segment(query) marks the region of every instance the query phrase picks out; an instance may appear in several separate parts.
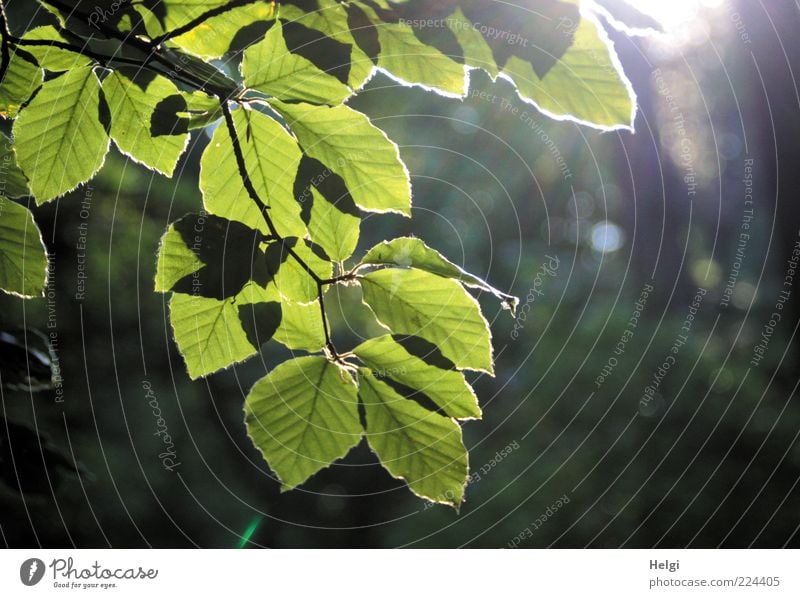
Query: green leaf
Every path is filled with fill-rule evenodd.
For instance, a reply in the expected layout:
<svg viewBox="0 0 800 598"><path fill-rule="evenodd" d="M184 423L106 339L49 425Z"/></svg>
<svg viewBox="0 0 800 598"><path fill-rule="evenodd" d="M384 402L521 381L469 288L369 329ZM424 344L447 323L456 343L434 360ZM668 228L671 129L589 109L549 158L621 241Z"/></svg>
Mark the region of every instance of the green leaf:
<svg viewBox="0 0 800 598"><path fill-rule="evenodd" d="M369 250L362 261L363 264L384 265L390 265L402 267L411 267L444 277L455 279L468 286L490 293L502 301L504 308L514 311L519 302L518 298L501 292L480 278L467 272L418 239L407 237L402 237L380 243Z"/></svg>
<svg viewBox="0 0 800 598"><path fill-rule="evenodd" d="M283 363L254 385L245 402L246 423L248 434L281 481L283 490L289 490L305 482L308 478L334 461L345 456L360 441L362 430L358 414L357 387L350 375L322 357L303 357Z"/></svg>
<svg viewBox="0 0 800 598"><path fill-rule="evenodd" d="M217 121L222 115L220 103L218 99L200 91L196 91L191 93L182 92L181 94L186 102L186 108L184 113L179 113L179 115L189 118L188 129L202 128Z"/></svg>
<svg viewBox="0 0 800 598"><path fill-rule="evenodd" d="M263 239L262 234L238 222L207 214L191 214L173 223L163 237L159 253L156 278L156 290L162 292L171 291L219 299L236 296L251 279L264 289L270 281L273 273L267 263L267 257L262 249Z"/></svg>
<svg viewBox="0 0 800 598"><path fill-rule="evenodd" d="M302 206L302 214L307 226L310 238L314 244L320 246L331 259L342 262L352 255L357 246L360 233L361 213L353 202L343 180L320 162L304 155L295 184L295 194Z"/></svg>
<svg viewBox="0 0 800 598"><path fill-rule="evenodd" d="M310 40L306 43L308 58L320 62L327 59L334 62L337 72L342 72L346 68L350 72L344 81L352 90L359 90L373 74L373 63L369 56L358 47L354 36L359 34L353 30L348 13L350 6L346 7L334 0L317 0L315 5L308 5L309 11L304 10L296 5L284 3L280 4L280 16L283 21L299 25L319 33L315 39ZM332 45L330 39L349 47L349 64L345 65L340 52L330 52Z"/></svg>
<svg viewBox="0 0 800 598"><path fill-rule="evenodd" d="M531 101L548 116L575 120L587 125L605 129L632 128L636 110L636 98L631 85L622 70L612 45L606 34L596 22L583 18L574 33L574 42L555 65L540 79L530 63L515 56L510 57L503 71L515 84L522 99Z"/></svg>
<svg viewBox="0 0 800 598"><path fill-rule="evenodd" d="M164 293L170 291L182 280L199 271L205 264L191 248L184 238L175 228L173 223L163 236L159 248L155 281L155 291Z"/></svg>
<svg viewBox="0 0 800 598"><path fill-rule="evenodd" d="M474 392L462 373L451 370L447 370L428 364L420 357L412 354L401 344L396 342L391 336L387 335L367 341L352 351L370 368L373 377L390 379L421 393L430 399L449 416L458 419L480 419L482 415Z"/></svg>
<svg viewBox="0 0 800 598"><path fill-rule="evenodd" d="M145 6L135 6L142 16L147 32L154 37L186 25L209 11L220 8L228 4L231 0L160 0L156 2L141 3Z"/></svg>
<svg viewBox="0 0 800 598"><path fill-rule="evenodd" d="M305 103L287 104L273 99L270 104L283 115L308 156L318 160L343 179L356 205L364 210L374 212L392 212L410 216L411 194L409 173L400 158L398 147L364 115L346 106L315 106Z"/></svg>
<svg viewBox="0 0 800 598"><path fill-rule="evenodd" d="M379 67L400 82L423 86L449 95L463 96L465 89L465 72L472 68L482 68L494 79L500 74L514 83L522 99L535 105L548 115L573 120L602 129L631 128L633 124L635 97L628 81L622 72L612 44L594 17L581 15L578 0L537 0L536 5L528 8L486 0L459 3L385 2L350 2L347 7L353 29L352 35L366 54L375 58Z"/></svg>
<svg viewBox="0 0 800 598"><path fill-rule="evenodd" d="M249 283L236 297L222 300L194 295L173 294L170 304L170 318L175 340L184 358L190 377L194 379L206 376L249 358L257 353L259 345L269 340L276 330L281 318L280 304L269 301L270 295L254 283Z"/></svg>
<svg viewBox="0 0 800 598"><path fill-rule="evenodd" d="M282 297L297 303L309 303L318 299L318 290L316 282L306 270L288 252L281 244L275 243L267 250L271 262L281 264L274 278L275 286ZM333 268L332 263L317 254L307 242L289 238L285 242L321 280L332 278Z"/></svg>
<svg viewBox="0 0 800 598"><path fill-rule="evenodd" d="M116 70L106 77L102 86L111 115L111 135L120 151L148 167L168 176L172 176L175 168L188 143L189 135L179 129L174 131L157 131L153 134L153 119L157 104L164 98L178 93L177 87L166 78L156 75Z"/></svg>
<svg viewBox="0 0 800 598"><path fill-rule="evenodd" d="M482 315L477 301L456 281L440 277L421 270L388 268L359 277L363 290L364 301L384 326L396 334L418 336L437 346L443 355L458 368L493 373L491 339L488 324Z"/></svg>
<svg viewBox="0 0 800 598"><path fill-rule="evenodd" d="M27 298L42 296L47 280L48 261L44 244L39 230L30 211L26 208L0 195L0 288L7 293Z"/></svg>
<svg viewBox="0 0 800 598"><path fill-rule="evenodd" d="M574 26L582 20L577 1L539 0L530 8L509 4L500 6L489 0L479 0L462 3L464 15L473 23L472 30L480 34L490 49L497 69L503 70L511 57L529 65L539 80L545 78L553 67L571 46L574 38ZM495 75L490 69L490 74Z"/></svg>
<svg viewBox="0 0 800 598"><path fill-rule="evenodd" d="M313 353L321 351L326 343L325 335L320 308L317 303L303 304L296 303L280 297L276 294L276 300L280 301L282 310L282 319L280 325L273 336L274 340L282 344L291 350L301 350Z"/></svg>
<svg viewBox="0 0 800 598"><path fill-rule="evenodd" d="M62 72L80 66L85 66L91 63L91 59L76 52L50 45L35 46L26 44L25 50L33 56L41 67L53 72ZM37 27L26 32L22 39L28 41L69 43L67 39L53 26L48 26Z"/></svg>
<svg viewBox="0 0 800 598"><path fill-rule="evenodd" d="M497 77L499 70L491 49L480 32L470 20L466 18L460 7L447 17L447 26L461 47L465 62L468 66L486 71L493 79Z"/></svg>
<svg viewBox="0 0 800 598"><path fill-rule="evenodd" d="M388 385L373 377L368 370L360 370L359 383L359 397L364 405L366 416L366 434L369 445L379 458L385 469L395 478L405 480L409 487L416 495L437 503L449 504L457 509L461 504L468 475L468 456L462 440L461 427L451 419L429 411L412 401L402 397Z"/></svg>
<svg viewBox="0 0 800 598"><path fill-rule="evenodd" d="M265 290L259 287L254 298L255 303L263 302L280 304L281 310L280 323L274 333L273 339L290 349L313 353L321 351L326 343L325 333L320 308L317 303L302 304L291 301L281 296L275 285L271 284ZM163 237L159 253L158 268L156 278L156 291L166 292L174 289L176 283L189 277L194 281L195 275L204 265L195 253L188 247L180 234L172 228Z"/></svg>
<svg viewBox="0 0 800 598"><path fill-rule="evenodd" d="M8 65L0 82L0 116L7 118L15 118L23 104L28 101L36 90L42 85L43 77L43 71L30 61L25 59L22 52L11 51Z"/></svg>
<svg viewBox="0 0 800 598"><path fill-rule="evenodd" d="M311 199L310 220L308 224L309 235L313 242L319 245L331 259L342 262L352 255L358 244L361 221L360 217L344 211L338 206L330 202L315 188L310 189Z"/></svg>
<svg viewBox="0 0 800 598"><path fill-rule="evenodd" d="M420 40L412 27L402 22L392 23L383 22L375 13L373 9L360 1L358 4L377 27L380 50L377 66L393 78L406 85L419 85L450 97L463 97L466 91L468 79L464 64L445 54L435 47Z"/></svg>
<svg viewBox="0 0 800 598"><path fill-rule="evenodd" d="M175 94L160 99L154 108L150 126L151 133L155 135L174 135L184 133L191 130L203 128L216 121L222 116L221 106L219 100L200 91L190 93L181 91Z"/></svg>
<svg viewBox="0 0 800 598"><path fill-rule="evenodd" d="M46 0L38 0L42 5L57 18L62 28L72 33L86 37L103 37L98 34L98 26L115 29L121 32L127 32L133 30L134 24L138 27L140 20L135 10L141 8L138 2L133 2L117 0L93 0L89 2L85 0L61 0L57 3Z"/></svg>
<svg viewBox="0 0 800 598"><path fill-rule="evenodd" d="M287 46L283 32L285 27L277 20L267 33L262 41L251 46L245 51L242 66L242 72L247 86L270 95L281 100L301 100L317 104L340 104L352 94L352 90L333 75L322 70L309 60L298 54L292 53Z"/></svg>
<svg viewBox="0 0 800 598"><path fill-rule="evenodd" d="M275 9L274 4L263 2L254 2L247 5L233 8L205 20L188 32L174 38L170 41L189 52L207 60L219 58L231 50L232 44L240 32L248 27L252 27L255 23L269 21L274 18Z"/></svg>
<svg viewBox="0 0 800 598"><path fill-rule="evenodd" d="M17 163L16 155L13 149L12 141L2 133L0 133L0 179L0 196L4 196L10 198L17 198L26 197L31 194L27 179Z"/></svg>
<svg viewBox="0 0 800 598"><path fill-rule="evenodd" d="M79 67L45 83L38 94L20 114L14 125L15 148L19 165L29 180L31 189L38 204L57 198L92 178L102 166L109 147L109 139L99 117L100 107L100 83L90 67Z"/></svg>
<svg viewBox="0 0 800 598"><path fill-rule="evenodd" d="M155 284L157 292L170 291L218 299L233 297L252 280L260 287L275 291L275 300L283 299L301 304L316 301L318 294L317 282L309 273L290 253L289 248L322 280L332 277L332 262L317 255L307 242L293 238L265 244L261 234L241 223L206 214L186 216L172 224L162 239L159 253Z"/></svg>
<svg viewBox="0 0 800 598"><path fill-rule="evenodd" d="M305 237L306 229L300 215L300 205L294 197L293 187L301 157L301 152L295 140L274 120L254 110L240 109L232 112L238 138L241 144L249 177L258 194L270 208L269 213L279 234L283 237ZM235 160L232 141L226 126L222 125L217 128L201 159L200 187L203 193L204 205L209 212L232 220L236 220L265 233L269 232L258 208L247 193Z"/></svg>
<svg viewBox="0 0 800 598"><path fill-rule="evenodd" d="M310 353L320 352L326 344L326 338L319 303L300 304L289 300L281 296L275 285L270 285L265 289L257 288L257 294L253 296L254 301L264 301L281 304L281 320L272 338L293 351L306 351Z"/></svg>

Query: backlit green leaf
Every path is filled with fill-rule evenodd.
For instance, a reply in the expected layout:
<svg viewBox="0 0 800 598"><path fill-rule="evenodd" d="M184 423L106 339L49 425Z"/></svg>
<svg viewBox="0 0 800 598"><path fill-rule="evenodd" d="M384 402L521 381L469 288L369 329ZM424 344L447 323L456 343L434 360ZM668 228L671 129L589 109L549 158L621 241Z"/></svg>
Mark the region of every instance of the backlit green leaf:
<svg viewBox="0 0 800 598"><path fill-rule="evenodd" d="M472 31L479 33L489 47L497 70L503 71L511 58L528 64L539 80L544 79L573 43L574 29L582 19L577 2L556 0L539 0L529 5L510 4L500 5L490 0L474 0L461 3L464 15L472 24ZM486 69L494 76L493 69Z"/></svg>
<svg viewBox="0 0 800 598"><path fill-rule="evenodd" d="M352 255L358 243L359 237L360 217L343 211L340 207L329 202L316 188L310 189L312 203L308 228L312 241L320 246L331 259L342 262Z"/></svg>
<svg viewBox="0 0 800 598"><path fill-rule="evenodd" d="M171 45L167 45L161 48L161 53L168 62L175 66L170 70L168 64L164 70L164 74L170 78L189 77L206 92L228 98L235 96L243 90L231 77L222 70L224 66L211 63Z"/></svg>
<svg viewBox="0 0 800 598"><path fill-rule="evenodd" d="M298 54L293 53L288 49L283 36L283 26L279 20L270 29L262 41L249 47L244 54L242 69L246 85L282 100L301 100L317 104L339 104L352 94L352 90L332 75L323 71L310 61Z"/></svg>
<svg viewBox="0 0 800 598"><path fill-rule="evenodd" d="M48 262L45 248L38 228L30 211L26 208L0 195L0 289L8 293L28 298L42 296L47 279Z"/></svg>
<svg viewBox="0 0 800 598"><path fill-rule="evenodd" d="M312 31L318 32L316 39L306 40L307 55L320 63L326 61L334 63L337 71L348 70L347 78L343 80L352 90L359 90L373 74L373 63L369 56L359 48L355 38L361 31L355 31L348 14L350 7L333 0L317 0L315 5L305 5L310 10L304 10L298 6L306 3L291 4L283 3L280 7L281 20L305 27ZM342 57L342 48L337 51L331 51L334 45L330 43L330 39L349 47L348 56ZM370 28L375 31L370 22Z"/></svg>
<svg viewBox="0 0 800 598"><path fill-rule="evenodd" d="M223 12L204 21L186 33L173 38L172 42L189 52L205 59L213 59L218 58L229 51L233 42L243 29L252 26L256 23L269 21L274 18L275 6L271 3L258 1L244 6L239 6Z"/></svg>
<svg viewBox="0 0 800 598"><path fill-rule="evenodd" d="M222 116L220 104L218 99L199 91L191 93L182 92L182 96L186 102L186 108L185 112L178 112L179 116L184 116L189 119L188 128L191 129L201 128L216 121Z"/></svg>
<svg viewBox="0 0 800 598"><path fill-rule="evenodd" d="M165 77L139 74L117 70L108 75L103 83L103 90L111 115L111 135L121 152L167 176L171 176L188 142L189 136L180 130L170 131L153 130L153 117L157 104L164 98L178 93L178 89Z"/></svg>
<svg viewBox="0 0 800 598"><path fill-rule="evenodd" d="M26 176L18 166L12 142L4 134L0 133L0 196L4 196L10 198L19 198L28 196L31 194Z"/></svg>
<svg viewBox="0 0 800 598"><path fill-rule="evenodd" d="M144 3L136 8L142 15L146 29L150 35L157 36L184 26L211 10L218 9L231 1L229 0L160 0L156 2Z"/></svg>
<svg viewBox="0 0 800 598"><path fill-rule="evenodd" d="M203 92L197 91L190 93L183 91L159 99L155 106L150 126L151 134L156 135L174 135L205 127L221 118L222 114L220 103L218 99Z"/></svg>
<svg viewBox="0 0 800 598"><path fill-rule="evenodd" d="M457 280L468 286L490 293L502 301L504 307L513 311L518 303L518 298L503 293L496 289L480 278L467 272L418 239L407 237L402 237L380 243L368 251L361 263L367 264L382 265L390 265L402 267L411 267L444 277Z"/></svg>
<svg viewBox="0 0 800 598"><path fill-rule="evenodd" d="M92 178L102 165L109 147L109 139L99 117L100 105L100 83L90 67L79 67L45 83L37 95L20 114L14 125L15 148L19 165L29 180L31 189L38 204L57 198Z"/></svg>
<svg viewBox="0 0 800 598"><path fill-rule="evenodd" d="M443 355L460 369L468 369L493 373L490 331L477 303L458 282L415 269L387 268L359 277L363 290L364 301L372 310L380 322L395 334L418 336L437 346Z"/></svg>
<svg viewBox="0 0 800 598"><path fill-rule="evenodd" d="M321 357L303 357L283 363L254 385L246 400L245 409L248 434L282 482L284 490L289 490L303 483L312 475L345 455L360 441L362 430L358 414L356 385L350 375Z"/></svg>
<svg viewBox="0 0 800 598"><path fill-rule="evenodd" d="M171 225L162 238L159 249L155 282L155 290L162 293L171 291L177 283L201 269L205 265L179 232Z"/></svg>
<svg viewBox="0 0 800 598"><path fill-rule="evenodd" d="M420 85L448 96L461 97L465 94L468 79L464 64L445 54L435 47L425 43L418 38L411 26L402 22L392 23L383 23L366 3L357 3L377 27L378 37L381 49L377 66L394 78L407 85Z"/></svg>
<svg viewBox="0 0 800 598"><path fill-rule="evenodd" d="M116 0L63 0L56 2L48 0L39 0L45 8L57 17L61 27L72 33L86 37L98 36L98 27L112 28L122 32L132 31L134 23L138 26L141 21L134 9L147 10L140 6L142 2L135 2Z"/></svg>
<svg viewBox="0 0 800 598"><path fill-rule="evenodd" d="M366 434L369 445L379 458L382 464L393 477L404 480L415 494L433 502L449 504L457 509L461 503L468 475L468 456L462 440L461 427L451 419L424 409L416 403L401 396L388 385L372 376L368 370L360 370L359 383L359 397L364 404L366 415Z"/></svg>
<svg viewBox="0 0 800 598"><path fill-rule="evenodd" d="M235 297L222 300L196 295L174 294L170 302L170 318L175 340L184 358L190 377L194 379L208 375L250 358L257 353L259 345L270 339L280 322L280 304L268 301L270 297L264 289L259 289L254 283L250 283Z"/></svg>
<svg viewBox="0 0 800 598"><path fill-rule="evenodd" d="M274 120L254 110L239 109L232 113L238 137L241 142L249 177L262 200L270 207L269 213L280 236L303 238L306 234L306 228L300 216L300 205L294 196L293 187L301 157L301 153L296 141ZM247 193L235 160L232 141L224 122L215 132L201 160L200 187L203 193L204 205L210 213L240 222L267 233L268 229L258 208Z"/></svg>
<svg viewBox="0 0 800 598"><path fill-rule="evenodd" d="M15 118L23 104L28 101L36 90L43 82L43 70L21 56L20 52L10 52L10 60L0 83L0 116L8 118Z"/></svg>
<svg viewBox="0 0 800 598"><path fill-rule="evenodd" d="M470 20L466 18L461 9L457 9L447 17L447 25L461 47L465 63L470 67L483 69L494 79L499 73L499 69L496 63L491 49L480 32Z"/></svg>
<svg viewBox="0 0 800 598"><path fill-rule="evenodd" d="M342 178L320 162L306 156L302 160L295 184L295 193L302 207L303 218L307 225L310 238L314 244L319 245L332 260L342 262L352 255L358 243L360 231L361 213L355 205Z"/></svg>
<svg viewBox="0 0 800 598"><path fill-rule="evenodd" d="M232 297L238 294L251 279L264 289L271 279L271 274L263 248L262 234L236 221L231 221L215 216L201 213L189 215L173 223L163 237L159 253L156 278L156 290L162 292L171 291L220 299Z"/></svg>
<svg viewBox="0 0 800 598"><path fill-rule="evenodd" d="M272 338L293 351L304 351L312 353L321 351L325 345L326 340L320 307L318 303L301 304L291 301L281 296L275 285L270 284L265 290L259 287L246 287L246 291L252 288L252 292L249 296L255 302L264 302L279 303L281 308L281 318L280 323Z"/></svg>
<svg viewBox="0 0 800 598"><path fill-rule="evenodd" d="M559 60L541 80L530 64L515 56L510 57L502 72L514 82L522 99L533 101L546 114L561 118L577 119L585 124L607 128L632 127L635 114L635 95L629 81L622 71L610 41L598 24L591 20L583 18L574 33L574 42Z"/></svg>
<svg viewBox="0 0 800 598"><path fill-rule="evenodd" d="M274 244L267 250L272 262L278 257L280 261L280 267L274 278L274 283L281 296L296 303L307 303L318 300L318 290L316 282L294 257L290 255L285 246ZM324 280L332 277L332 263L319 256L307 242L294 239L287 239L286 243L320 279Z"/></svg>
<svg viewBox="0 0 800 598"><path fill-rule="evenodd" d="M318 303L300 304L278 297L276 292L276 300L280 300L282 311L281 323L274 335L273 339L292 350L301 350L309 352L317 352L322 350L325 345L325 335L320 308Z"/></svg>
<svg viewBox="0 0 800 598"><path fill-rule="evenodd" d="M53 46L44 45L40 46L26 45L25 50L33 56L41 67L54 72L63 72L75 67L91 64L91 59L76 52ZM54 42L68 43L67 39L53 26L48 25L28 30L22 38L27 41Z"/></svg>
<svg viewBox="0 0 800 598"><path fill-rule="evenodd" d="M411 354L404 346L387 335L367 341L352 351L370 368L373 377L389 379L422 393L429 398L448 415L457 419L471 419L480 418L482 414L475 394L462 373L433 366L427 363L419 356Z"/></svg>
<svg viewBox="0 0 800 598"><path fill-rule="evenodd" d="M318 160L343 179L356 205L365 210L375 212L392 212L409 215L411 206L411 194L409 173L400 158L398 148L382 131L373 125L365 115L345 106L315 106L304 103L289 104L274 100L270 102L285 118L307 155Z"/></svg>

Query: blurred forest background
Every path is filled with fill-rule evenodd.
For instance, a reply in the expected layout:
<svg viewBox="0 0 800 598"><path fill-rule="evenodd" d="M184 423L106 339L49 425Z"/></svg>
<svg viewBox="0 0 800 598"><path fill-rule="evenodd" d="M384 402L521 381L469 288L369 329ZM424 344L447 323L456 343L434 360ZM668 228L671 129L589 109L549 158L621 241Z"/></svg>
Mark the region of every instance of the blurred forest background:
<svg viewBox="0 0 800 598"><path fill-rule="evenodd" d="M158 240L170 222L200 207L198 160L210 137L198 131L174 181L154 175L114 152L93 184L35 212L55 264L47 301L0 297L0 322L5 329L23 326L56 333L63 394L2 391L4 429L0 435L0 531L7 547L460 547L690 547L800 546L800 467L797 341L800 289L795 287L761 361L753 367L753 351L773 313L800 227L798 149L800 100L792 68L800 65L800 13L794 2L726 2L686 23L669 40L614 35L617 51L641 101L635 132L603 132L549 119L519 101L510 85L473 72L472 95L462 102L399 86L379 74L352 103L395 139L413 176L415 208L413 220L384 216L365 219L361 249L398 234L414 234L473 272L528 301L527 319L517 321L487 299L497 354L497 377L475 379L485 418L463 426L473 474L461 512L421 502L380 468L365 445L299 489L285 494L245 435L242 398L252 383L285 357L274 343L264 345L261 358L192 384L170 334L166 297L152 292ZM651 401L640 400L681 333L698 288L707 289L685 343ZM165 470L152 402L154 396L172 437L179 466ZM337 317L339 345L356 345L361 313ZM753 220L744 249L739 243L746 212L746 165L752 159ZM12 25L24 28L35 3L10 1ZM663 90L670 89L685 120L688 143L678 133ZM628 324L647 285L653 285L635 328ZM79 257L85 240L85 294L79 295ZM680 155L686 142L691 146L693 181ZM724 295L732 270L741 268L731 295Z"/></svg>

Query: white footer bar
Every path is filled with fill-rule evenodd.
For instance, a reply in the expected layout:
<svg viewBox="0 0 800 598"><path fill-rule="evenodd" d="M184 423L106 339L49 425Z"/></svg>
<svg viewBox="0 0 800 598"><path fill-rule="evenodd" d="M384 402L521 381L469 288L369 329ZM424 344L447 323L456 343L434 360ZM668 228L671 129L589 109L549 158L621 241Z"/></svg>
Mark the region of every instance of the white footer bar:
<svg viewBox="0 0 800 598"><path fill-rule="evenodd" d="M219 591L230 597L236 592L266 596L314 596L360 598L492 597L499 593L523 596L585 595L622 597L717 596L800 596L800 559L797 551L630 550L556 551L524 550L412 551L338 550L258 551L98 550L13 550L0 551L0 596L170 596L174 592L201 591L203 597Z"/></svg>

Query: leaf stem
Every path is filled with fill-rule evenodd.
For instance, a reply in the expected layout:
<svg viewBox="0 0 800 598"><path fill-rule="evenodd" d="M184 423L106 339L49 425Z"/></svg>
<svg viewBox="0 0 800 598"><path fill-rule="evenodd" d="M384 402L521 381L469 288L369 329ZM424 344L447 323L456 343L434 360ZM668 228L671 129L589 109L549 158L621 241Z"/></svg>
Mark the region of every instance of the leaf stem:
<svg viewBox="0 0 800 598"><path fill-rule="evenodd" d="M350 282L356 280L357 276L355 272L349 272L349 273L336 277L318 281L322 285L328 286L346 282Z"/></svg>

